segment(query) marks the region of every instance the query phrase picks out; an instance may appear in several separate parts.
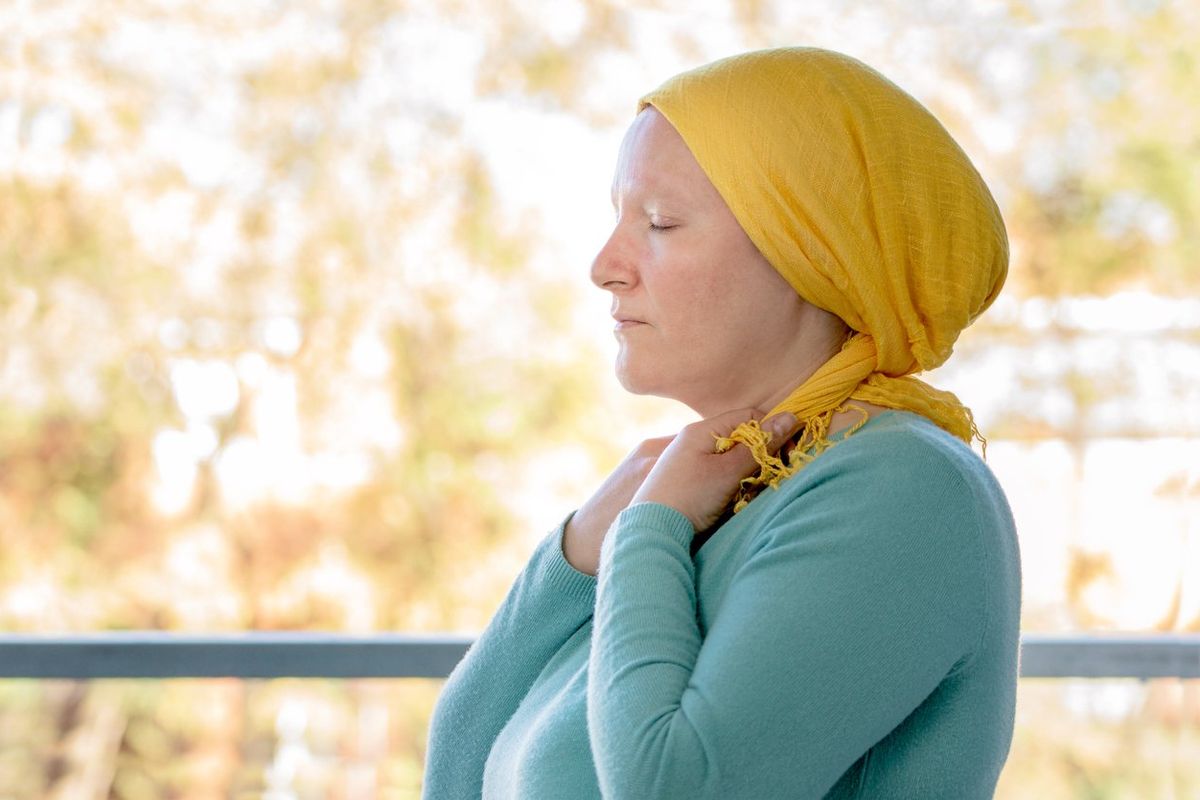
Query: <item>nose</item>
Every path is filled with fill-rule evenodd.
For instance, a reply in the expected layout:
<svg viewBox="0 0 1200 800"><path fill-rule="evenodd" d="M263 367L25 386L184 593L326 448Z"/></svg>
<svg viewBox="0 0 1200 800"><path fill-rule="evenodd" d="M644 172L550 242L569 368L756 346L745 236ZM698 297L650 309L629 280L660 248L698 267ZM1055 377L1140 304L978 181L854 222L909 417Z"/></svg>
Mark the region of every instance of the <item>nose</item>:
<svg viewBox="0 0 1200 800"><path fill-rule="evenodd" d="M622 225L618 224L614 228L613 232L594 258L590 270L590 279L599 288L614 292L634 286L637 281L637 274L631 250L625 239L625 235Z"/></svg>

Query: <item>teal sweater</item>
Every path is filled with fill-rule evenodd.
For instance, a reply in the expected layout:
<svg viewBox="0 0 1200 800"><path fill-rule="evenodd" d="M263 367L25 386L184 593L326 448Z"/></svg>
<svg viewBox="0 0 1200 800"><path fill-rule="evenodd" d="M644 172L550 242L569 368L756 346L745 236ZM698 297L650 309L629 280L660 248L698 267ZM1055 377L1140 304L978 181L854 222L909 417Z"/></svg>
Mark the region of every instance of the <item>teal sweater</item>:
<svg viewBox="0 0 1200 800"><path fill-rule="evenodd" d="M622 511L605 537L597 579L571 568L560 550L564 522L541 542L492 620L444 685L431 722L423 797L534 800L594 798L991 798L1011 742L1017 680L1020 566L1013 521L1005 497L990 471L971 449L922 418L905 412L885 412L774 490L764 491L692 554L693 529L686 517L668 506L641 502Z"/></svg>

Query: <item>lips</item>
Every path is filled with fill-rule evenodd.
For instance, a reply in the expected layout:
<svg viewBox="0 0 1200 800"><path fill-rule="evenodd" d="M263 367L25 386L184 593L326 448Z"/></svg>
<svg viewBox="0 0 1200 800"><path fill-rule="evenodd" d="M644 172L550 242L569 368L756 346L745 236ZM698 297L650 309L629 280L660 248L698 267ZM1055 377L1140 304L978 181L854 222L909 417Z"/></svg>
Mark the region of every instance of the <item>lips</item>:
<svg viewBox="0 0 1200 800"><path fill-rule="evenodd" d="M618 311L614 311L611 315L618 324L629 322L640 323L644 324L646 322L635 316Z"/></svg>
<svg viewBox="0 0 1200 800"><path fill-rule="evenodd" d="M644 321L636 317L620 311L614 311L611 315L616 322L614 328L614 332L618 332L628 330L646 324Z"/></svg>

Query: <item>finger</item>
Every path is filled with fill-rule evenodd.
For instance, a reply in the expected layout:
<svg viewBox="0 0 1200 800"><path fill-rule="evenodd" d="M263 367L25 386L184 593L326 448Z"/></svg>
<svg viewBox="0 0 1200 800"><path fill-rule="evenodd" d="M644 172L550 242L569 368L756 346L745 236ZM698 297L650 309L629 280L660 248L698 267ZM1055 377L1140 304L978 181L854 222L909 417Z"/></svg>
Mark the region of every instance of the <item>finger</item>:
<svg viewBox="0 0 1200 800"><path fill-rule="evenodd" d="M746 408L736 409L704 419L695 425L711 435L727 436L741 424L750 420L761 420L763 412L755 408L748 407Z"/></svg>
<svg viewBox="0 0 1200 800"><path fill-rule="evenodd" d="M746 449L735 446L740 442L728 438L738 426L748 421L756 424L761 414L754 409L739 409L695 422L688 426L681 432L687 440L695 445L696 449L710 455L729 456L733 451Z"/></svg>
<svg viewBox="0 0 1200 800"><path fill-rule="evenodd" d="M767 449L774 455L782 446L800 427L799 421L794 414L787 412L781 412L770 417L762 422L761 427L772 437Z"/></svg>

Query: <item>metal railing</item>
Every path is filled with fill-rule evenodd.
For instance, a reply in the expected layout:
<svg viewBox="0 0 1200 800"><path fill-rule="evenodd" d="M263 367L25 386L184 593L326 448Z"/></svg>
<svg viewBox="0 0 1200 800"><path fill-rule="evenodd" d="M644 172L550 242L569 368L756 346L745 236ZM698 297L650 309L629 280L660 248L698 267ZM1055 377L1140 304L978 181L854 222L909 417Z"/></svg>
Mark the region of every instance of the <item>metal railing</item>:
<svg viewBox="0 0 1200 800"><path fill-rule="evenodd" d="M36 635L0 635L0 678L77 679L116 678L152 679L218 677L255 678L445 678L473 641L469 636L396 634L364 636L314 632L249 632L242 634L190 635L167 632L143 631L52 636ZM1065 635L1027 634L1022 637L1021 678L1200 678L1200 635Z"/></svg>

